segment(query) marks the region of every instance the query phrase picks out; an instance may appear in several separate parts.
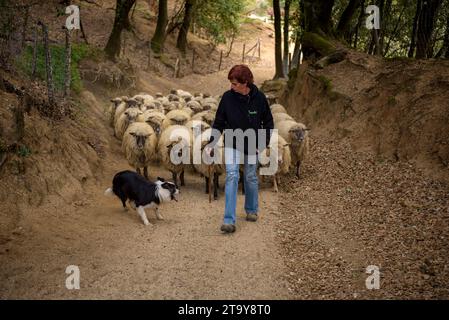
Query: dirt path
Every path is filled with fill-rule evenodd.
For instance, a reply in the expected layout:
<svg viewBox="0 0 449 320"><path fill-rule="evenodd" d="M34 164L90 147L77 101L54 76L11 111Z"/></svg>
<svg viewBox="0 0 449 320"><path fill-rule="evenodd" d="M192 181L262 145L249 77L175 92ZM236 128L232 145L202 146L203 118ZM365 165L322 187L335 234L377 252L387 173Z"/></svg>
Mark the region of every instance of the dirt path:
<svg viewBox="0 0 449 320"><path fill-rule="evenodd" d="M165 220L157 221L149 209L147 214L153 227L144 227L135 211L123 212L118 200L104 197L103 193L115 172L128 168L127 164L117 156L110 156L105 167L104 178L86 188L86 197L74 203L50 203L36 210L24 212L26 224L22 226L24 231L20 241L11 248L7 263L2 263L1 298L57 299L61 298L176 299L281 299L289 297L286 283L280 279L285 269L274 238L276 217L272 212L277 212L275 195L267 190L261 193L261 219L256 224L244 221L243 196L239 196L238 206L237 233L225 236L218 230L222 220L224 194L210 206L204 193L201 179L190 174L186 176L187 187L183 188L179 203L172 202L160 208ZM65 270L70 264L80 267L81 289L72 291L65 288ZM169 176L168 172L152 168L158 175Z"/></svg>

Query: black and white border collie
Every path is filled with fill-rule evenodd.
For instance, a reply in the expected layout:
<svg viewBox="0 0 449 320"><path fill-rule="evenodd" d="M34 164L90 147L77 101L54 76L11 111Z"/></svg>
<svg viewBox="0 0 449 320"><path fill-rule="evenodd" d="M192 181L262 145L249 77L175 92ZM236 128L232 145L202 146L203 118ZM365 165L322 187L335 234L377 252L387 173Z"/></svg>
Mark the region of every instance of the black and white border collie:
<svg viewBox="0 0 449 320"><path fill-rule="evenodd" d="M119 172L115 175L112 182L113 186L105 191L105 195L112 196L115 194L122 202L124 209L128 210L126 206L126 201L128 200L132 208L136 210L145 225L152 225L148 220L144 208L155 208L156 218L160 220L164 219L158 211L158 206L163 202L173 200L177 201L177 197L179 190L174 183L168 182L163 179L158 177L156 182L154 183L147 180L142 176L132 171L127 170Z"/></svg>

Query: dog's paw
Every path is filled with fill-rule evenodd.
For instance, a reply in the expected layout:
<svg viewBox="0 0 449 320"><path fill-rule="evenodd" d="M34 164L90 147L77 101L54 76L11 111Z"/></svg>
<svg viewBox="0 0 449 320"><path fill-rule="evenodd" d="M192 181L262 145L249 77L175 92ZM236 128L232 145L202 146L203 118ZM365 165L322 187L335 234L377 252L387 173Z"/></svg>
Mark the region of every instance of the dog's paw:
<svg viewBox="0 0 449 320"><path fill-rule="evenodd" d="M148 221L144 221L144 224L147 226L154 226Z"/></svg>
<svg viewBox="0 0 449 320"><path fill-rule="evenodd" d="M164 220L164 218L161 214L157 214L157 219L160 220Z"/></svg>

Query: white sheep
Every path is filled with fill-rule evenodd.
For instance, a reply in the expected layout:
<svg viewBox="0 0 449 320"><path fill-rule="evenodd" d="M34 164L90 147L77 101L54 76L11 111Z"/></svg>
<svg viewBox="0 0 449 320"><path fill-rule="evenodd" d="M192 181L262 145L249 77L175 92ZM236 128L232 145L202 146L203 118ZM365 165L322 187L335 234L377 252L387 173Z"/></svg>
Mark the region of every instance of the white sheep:
<svg viewBox="0 0 449 320"><path fill-rule="evenodd" d="M172 125L185 125L191 118L188 112L185 111L181 109L177 110L175 110L171 111L166 114L166 118L163 123L162 125L162 129L164 129Z"/></svg>
<svg viewBox="0 0 449 320"><path fill-rule="evenodd" d="M285 108L285 107L280 104L274 104L270 106L270 111L271 109L272 114L277 113L286 113L287 115L287 112Z"/></svg>
<svg viewBox="0 0 449 320"><path fill-rule="evenodd" d="M161 97L159 97L155 100L158 101L165 107L168 106L170 102L167 97L163 96Z"/></svg>
<svg viewBox="0 0 449 320"><path fill-rule="evenodd" d="M139 108L139 102L136 100L132 98L128 98L130 99L125 99L125 104L120 104L117 108L115 112L114 118L115 124L117 121L126 109L131 108Z"/></svg>
<svg viewBox="0 0 449 320"><path fill-rule="evenodd" d="M177 95L185 100L186 100L186 98L192 99L191 98L193 97L192 94L186 91L178 89L177 91L176 89L176 93Z"/></svg>
<svg viewBox="0 0 449 320"><path fill-rule="evenodd" d="M208 104L210 103L218 105L218 100L212 97L206 97L208 98L204 98L203 101L203 106L204 104Z"/></svg>
<svg viewBox="0 0 449 320"><path fill-rule="evenodd" d="M127 98L129 97L123 96L121 97L117 97L113 99L110 100L112 103L108 110L109 122L110 126L114 127L116 110L121 106L123 106L120 108L126 108L126 104L125 100L129 99Z"/></svg>
<svg viewBox="0 0 449 320"><path fill-rule="evenodd" d="M121 115L117 120L115 124L115 136L121 140L122 139L124 134L128 127L131 123L136 122L138 116L142 114L143 112L136 108L127 108Z"/></svg>
<svg viewBox="0 0 449 320"><path fill-rule="evenodd" d="M215 159L213 164L208 164L203 162L204 149L209 143L212 131L212 129L210 128L204 131L201 135L196 136L193 145L194 152L200 151L195 149L199 147L202 155L200 164L194 163L194 169L199 173L205 178L205 191L207 195L209 192L209 184L213 183L213 194L215 201L218 197L219 177L220 176L225 173L224 145L223 140L223 136L221 136L214 149L213 156L210 160ZM213 181L209 179L213 177Z"/></svg>
<svg viewBox="0 0 449 320"><path fill-rule="evenodd" d="M193 133L198 132L202 133L203 132L211 127L209 124L201 120L197 119L191 119L185 124L183 125L189 129L189 131Z"/></svg>
<svg viewBox="0 0 449 320"><path fill-rule="evenodd" d="M216 113L213 111L209 110L207 111L203 111L192 116L192 120L200 120L205 122L212 126L213 122L214 122Z"/></svg>
<svg viewBox="0 0 449 320"><path fill-rule="evenodd" d="M162 131L162 124L166 117L164 114L158 111L154 110L146 110L143 114L139 115L137 119L137 122L144 122L149 124L153 129L158 137L159 137Z"/></svg>
<svg viewBox="0 0 449 320"><path fill-rule="evenodd" d="M265 164L260 166L262 168L267 168L272 161L277 161L277 168L276 172L272 174L273 179L273 183L274 191L278 193L278 185L280 182L280 176L283 175L288 174L291 163L291 152L288 143L280 135L273 133L268 148L264 149L261 153L261 157L266 159L270 159L270 163Z"/></svg>
<svg viewBox="0 0 449 320"><path fill-rule="evenodd" d="M156 134L150 125L140 122L135 122L130 124L123 137L122 145L122 149L129 164L136 169L136 170L140 175L141 173L140 169L143 168L143 174L147 180L148 178L148 167L151 161L155 158L157 142Z"/></svg>
<svg viewBox="0 0 449 320"><path fill-rule="evenodd" d="M291 154L292 158L292 164L294 164L296 168L296 175L298 179L300 175L300 166L307 156L309 151L310 146L309 137L309 130L304 124L289 120L278 122L275 127L278 131L279 135L285 139L290 145Z"/></svg>
<svg viewBox="0 0 449 320"><path fill-rule="evenodd" d="M148 104L154 101L155 100L154 97L148 94L144 93L140 93L140 94L133 96L132 98L136 100L142 104Z"/></svg>
<svg viewBox="0 0 449 320"><path fill-rule="evenodd" d="M160 158L165 168L172 173L174 183L178 185L177 180L178 174L180 178L181 186L185 186L184 179L184 174L185 166L191 163L191 138L189 130L185 126L179 125L172 125L163 130L159 140L157 149L159 158Z"/></svg>
<svg viewBox="0 0 449 320"><path fill-rule="evenodd" d="M195 114L199 113L199 112L203 111L203 108L201 104L197 101L192 100L192 101L187 102L186 107L190 108L193 112Z"/></svg>
<svg viewBox="0 0 449 320"><path fill-rule="evenodd" d="M282 121L289 120L294 121L294 120L291 116L286 113L274 113L272 114L274 123L277 123Z"/></svg>

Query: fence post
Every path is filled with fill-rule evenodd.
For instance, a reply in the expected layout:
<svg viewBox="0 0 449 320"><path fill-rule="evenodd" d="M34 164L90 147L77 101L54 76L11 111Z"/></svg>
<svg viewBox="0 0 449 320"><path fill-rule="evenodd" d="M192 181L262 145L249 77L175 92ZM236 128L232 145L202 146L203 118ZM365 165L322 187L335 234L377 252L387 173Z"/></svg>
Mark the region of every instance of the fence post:
<svg viewBox="0 0 449 320"><path fill-rule="evenodd" d="M243 46L242 59L242 63L244 63L245 53L245 45L246 45L244 42Z"/></svg>
<svg viewBox="0 0 449 320"><path fill-rule="evenodd" d="M66 51L65 72L65 84L64 97L67 97L66 98L70 96L71 76L71 41L70 32L67 28L63 28L65 29L66 43Z"/></svg>
<svg viewBox="0 0 449 320"><path fill-rule="evenodd" d="M42 26L43 31L44 47L46 59L46 64L47 84L48 100L50 105L54 105L55 100L54 99L53 78L52 70L51 55L50 49L49 47L48 30L47 26L40 21L37 23Z"/></svg>
<svg viewBox="0 0 449 320"><path fill-rule="evenodd" d="M175 65L174 74L174 78L177 78L179 71L179 58L177 58Z"/></svg>
<svg viewBox="0 0 449 320"><path fill-rule="evenodd" d="M223 52L221 49L220 53L220 57L218 71L222 70L221 69L222 61Z"/></svg>

